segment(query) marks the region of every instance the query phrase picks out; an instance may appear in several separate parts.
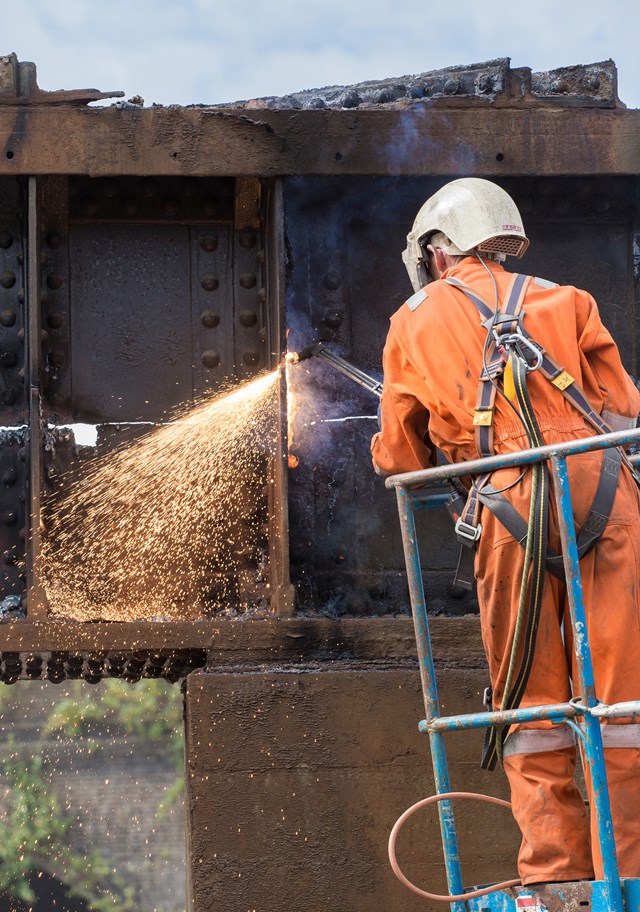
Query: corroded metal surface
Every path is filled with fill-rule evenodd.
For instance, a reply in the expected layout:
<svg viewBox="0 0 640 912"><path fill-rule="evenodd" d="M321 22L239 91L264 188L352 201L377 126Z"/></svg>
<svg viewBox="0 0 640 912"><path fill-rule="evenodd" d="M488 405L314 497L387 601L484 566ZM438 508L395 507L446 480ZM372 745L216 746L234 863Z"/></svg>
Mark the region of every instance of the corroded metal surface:
<svg viewBox="0 0 640 912"><path fill-rule="evenodd" d="M408 108L361 110L225 110L210 108L149 108L132 110L35 106L29 110L8 107L0 119L0 174L84 174L101 175L267 176L311 174L344 175L372 174L389 175L485 175L632 174L640 172L640 112L617 109L577 108L570 113L556 105L413 106Z"/></svg>
<svg viewBox="0 0 640 912"><path fill-rule="evenodd" d="M252 109L300 110L369 108L376 106L403 106L420 103L427 99L441 102L482 99L494 103L526 103L531 100L539 102L549 101L560 104L613 107L619 104L617 93L617 71L613 60L534 73L528 68L511 69L509 58L501 58L467 66L456 66L424 73L350 85L309 89L282 96L270 96L226 104L221 107L245 107Z"/></svg>
<svg viewBox="0 0 640 912"><path fill-rule="evenodd" d="M48 104L52 105L67 104L84 105L97 100L124 96L124 92L120 90L104 92L94 89L43 91L38 87L36 79L36 67L32 62L19 62L15 53L0 57L0 105L13 104Z"/></svg>

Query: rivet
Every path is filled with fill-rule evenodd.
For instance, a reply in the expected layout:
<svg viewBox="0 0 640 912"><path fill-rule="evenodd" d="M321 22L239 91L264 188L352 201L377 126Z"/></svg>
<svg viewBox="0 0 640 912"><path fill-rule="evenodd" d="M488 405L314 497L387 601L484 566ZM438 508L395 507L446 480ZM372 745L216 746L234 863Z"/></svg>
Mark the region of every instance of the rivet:
<svg viewBox="0 0 640 912"><path fill-rule="evenodd" d="M362 100L360 96L356 92L352 90L344 94L341 99L340 103L343 108L354 108L359 106Z"/></svg>
<svg viewBox="0 0 640 912"><path fill-rule="evenodd" d="M327 312L323 318L323 322L328 326L333 329L338 329L343 321L343 314L339 311L333 310Z"/></svg>
<svg viewBox="0 0 640 912"><path fill-rule="evenodd" d="M17 523L18 517L17 512L12 510L7 510L2 513L1 518L3 524L9 526L13 526Z"/></svg>
<svg viewBox="0 0 640 912"><path fill-rule="evenodd" d="M213 196L207 195L202 198L202 206L204 214L208 216L214 216L218 213L219 209L219 203L217 199Z"/></svg>
<svg viewBox="0 0 640 912"><path fill-rule="evenodd" d="M139 204L136 198L131 196L125 198L122 202L122 206L123 210L127 216L132 217L136 216L139 211Z"/></svg>
<svg viewBox="0 0 640 912"><path fill-rule="evenodd" d="M255 326L257 322L257 314L253 311L249 310L245 310L240 312L239 317L239 321L243 327L248 328Z"/></svg>
<svg viewBox="0 0 640 912"><path fill-rule="evenodd" d="M238 237L238 242L242 248L249 249L255 246L256 242L256 234L254 229L248 228L240 230Z"/></svg>
<svg viewBox="0 0 640 912"><path fill-rule="evenodd" d="M246 289L253 288L256 284L256 278L255 274L251 273L242 273L239 278L239 282L240 286Z"/></svg>
<svg viewBox="0 0 640 912"><path fill-rule="evenodd" d="M23 382L24 382L26 375L25 369L24 368L20 368L17 375L19 380Z"/></svg>
<svg viewBox="0 0 640 912"><path fill-rule="evenodd" d="M62 278L59 274L52 273L47 276L46 281L48 288L52 290L57 290L62 286L63 282Z"/></svg>
<svg viewBox="0 0 640 912"><path fill-rule="evenodd" d="M15 352L11 351L4 351L0 353L0 365L3 367L14 367L17 363L17 356Z"/></svg>
<svg viewBox="0 0 640 912"><path fill-rule="evenodd" d="M16 277L14 271L8 270L0 274L0 285L5 288L10 288L14 286L16 281Z"/></svg>
<svg viewBox="0 0 640 912"><path fill-rule="evenodd" d="M9 468L4 471L0 477L2 484L8 487L12 485L16 482L17 478L17 474L16 470L12 468Z"/></svg>
<svg viewBox="0 0 640 912"><path fill-rule="evenodd" d="M24 304L25 298L24 289L20 289L17 294L17 300L20 304Z"/></svg>
<svg viewBox="0 0 640 912"><path fill-rule="evenodd" d="M50 328L56 330L61 328L64 323L64 319L62 314L56 313L50 313L47 318L47 323Z"/></svg>
<svg viewBox="0 0 640 912"><path fill-rule="evenodd" d="M211 310L207 310L202 312L201 317L201 321L204 326L208 328L214 328L219 325L220 321L219 315L215 312Z"/></svg>
<svg viewBox="0 0 640 912"><path fill-rule="evenodd" d="M494 82L492 76L486 73L481 73L476 78L475 82L476 86L476 90L478 94L488 94L492 92L494 88Z"/></svg>
<svg viewBox="0 0 640 912"><path fill-rule="evenodd" d="M336 290L340 287L341 283L341 277L337 273L333 272L327 272L323 278L323 284L327 290Z"/></svg>
<svg viewBox="0 0 640 912"><path fill-rule="evenodd" d="M254 365L258 363L260 359L260 353L254 350L248 350L243 353L242 357L245 364L250 365Z"/></svg>
<svg viewBox="0 0 640 912"><path fill-rule="evenodd" d="M27 538L27 531L24 527L20 529L18 533L18 537L20 541L25 542Z"/></svg>
<svg viewBox="0 0 640 912"><path fill-rule="evenodd" d="M264 304L266 301L266 288L262 288L258 291L257 296L257 302L260 304Z"/></svg>
<svg viewBox="0 0 640 912"><path fill-rule="evenodd" d="M8 249L12 245L13 241L13 237L10 233L6 231L2 231L0 234L0 248L4 249Z"/></svg>
<svg viewBox="0 0 640 912"><path fill-rule="evenodd" d="M20 343L24 342L25 335L25 331L24 327L21 327L17 334L17 338Z"/></svg>
<svg viewBox="0 0 640 912"><path fill-rule="evenodd" d="M261 249L262 250L259 250L256 256L256 259L259 265L264 265L266 256L265 251Z"/></svg>
<svg viewBox="0 0 640 912"><path fill-rule="evenodd" d="M102 679L102 675L99 673L87 673L83 675L84 681L89 684L96 684L100 683Z"/></svg>
<svg viewBox="0 0 640 912"><path fill-rule="evenodd" d="M65 352L60 349L53 349L49 354L49 361L52 366L56 368L61 368L64 364L66 359L65 356Z"/></svg>
<svg viewBox="0 0 640 912"><path fill-rule="evenodd" d="M210 292L215 290L219 287L219 282L218 278L211 274L207 274L202 277L201 281L201 285L205 290Z"/></svg>
<svg viewBox="0 0 640 912"><path fill-rule="evenodd" d="M49 334L46 329L41 329L40 334L41 343L47 343L49 339Z"/></svg>
<svg viewBox="0 0 640 912"><path fill-rule="evenodd" d="M218 238L214 236L210 235L203 236L200 241L200 247L207 252L212 252L216 250L218 246Z"/></svg>
<svg viewBox="0 0 640 912"><path fill-rule="evenodd" d="M3 552L2 559L4 564L11 566L15 564L16 560L16 555L14 549L8 549Z"/></svg>
<svg viewBox="0 0 640 912"><path fill-rule="evenodd" d="M51 249L59 249L62 244L62 237L57 231L53 231L46 234L46 242L47 246Z"/></svg>
<svg viewBox="0 0 640 912"><path fill-rule="evenodd" d="M65 679L64 671L58 672L51 670L47 670L47 678L52 685L61 684Z"/></svg>
<svg viewBox="0 0 640 912"><path fill-rule="evenodd" d="M10 327L14 325L16 321L16 313L9 309L4 309L0 314L0 324L6 327Z"/></svg>
<svg viewBox="0 0 640 912"><path fill-rule="evenodd" d="M8 406L14 405L17 399L17 394L16 390L12 388L8 388L0 393L0 401L3 405Z"/></svg>
<svg viewBox="0 0 640 912"><path fill-rule="evenodd" d="M214 350L207 350L202 353L201 359L204 366L211 369L217 367L220 363L220 357L218 352Z"/></svg>
<svg viewBox="0 0 640 912"><path fill-rule="evenodd" d="M180 206L179 202L176 198L172 197L164 197L162 204L162 210L165 215L171 217L177 216L180 210Z"/></svg>

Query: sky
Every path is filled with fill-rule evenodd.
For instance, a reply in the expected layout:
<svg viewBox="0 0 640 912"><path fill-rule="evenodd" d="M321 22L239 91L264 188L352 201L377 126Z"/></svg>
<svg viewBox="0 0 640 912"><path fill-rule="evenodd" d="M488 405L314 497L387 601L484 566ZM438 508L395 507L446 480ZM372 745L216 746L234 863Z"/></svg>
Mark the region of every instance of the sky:
<svg viewBox="0 0 640 912"><path fill-rule="evenodd" d="M618 66L620 99L630 108L640 108L640 56L637 0L537 0L532 4L519 0L429 2L421 0L190 0L19 0L2 19L0 55L15 52L20 60L36 63L40 87L46 90L88 88L125 91L126 98L141 95L147 104L212 104L425 72L444 67L509 57L513 67L528 66L535 71L613 59Z"/></svg>

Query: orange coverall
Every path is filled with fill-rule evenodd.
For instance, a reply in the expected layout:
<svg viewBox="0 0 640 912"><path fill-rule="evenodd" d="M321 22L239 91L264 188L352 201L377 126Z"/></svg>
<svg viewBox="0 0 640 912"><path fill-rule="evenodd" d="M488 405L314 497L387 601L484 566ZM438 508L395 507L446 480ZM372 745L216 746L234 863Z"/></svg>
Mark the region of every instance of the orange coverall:
<svg viewBox="0 0 640 912"><path fill-rule="evenodd" d="M486 335L478 311L462 292L439 280L425 287L427 297L413 311L406 303L393 315L384 353L384 387L381 404L381 431L372 439L372 454L377 473L387 475L433 466L435 446L453 463L477 457L472 423ZM640 497L634 481L624 465L609 522L597 543L580 563L598 697L606 703L640 698ZM517 866L524 883L569 881L603 876L593 819L593 850L584 803L574 781L575 747L538 749L504 757L504 767L510 783L513 812L523 835ZM533 279L524 300L524 325L531 336L577 380L597 413L606 410L632 420L640 413L640 395L622 366L617 346L601 322L595 301L586 292ZM506 677L517 610L524 551L485 506L481 515L482 533L476 550L476 574L483 641L488 661L495 707L499 707ZM571 679L576 677L565 585L547 573L534 659L522 706L563 702L572 696ZM640 877L640 740L640 727L623 718L609 724L625 724L617 733L626 745L604 747L619 864L622 876ZM547 443L592 436L595 432L578 411L540 373L530 373L527 384L540 429ZM569 458L568 465L577 532L586 518L597 487L602 451ZM496 454L528 448L525 429L502 396L495 398L494 445ZM493 308L496 296L490 275L475 257L467 257L443 273L464 282ZM526 520L529 512L530 472L504 494ZM502 307L511 276L497 262L486 263L496 281ZM549 498L549 545L561 553L554 497ZM494 472L490 483L499 490L518 478L518 469ZM545 722L511 728L510 736L516 730L552 727ZM560 625L566 613L565 643Z"/></svg>

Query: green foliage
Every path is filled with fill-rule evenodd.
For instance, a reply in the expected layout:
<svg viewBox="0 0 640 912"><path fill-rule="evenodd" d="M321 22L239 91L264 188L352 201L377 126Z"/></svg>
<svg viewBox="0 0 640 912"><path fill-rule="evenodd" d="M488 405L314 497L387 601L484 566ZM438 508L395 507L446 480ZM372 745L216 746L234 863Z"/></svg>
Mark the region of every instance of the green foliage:
<svg viewBox="0 0 640 912"><path fill-rule="evenodd" d="M27 756L12 743L0 759L0 822L3 834L0 844L0 891L26 902L35 899L28 881L30 871L45 870L61 879L74 894L84 898L93 912L136 912L135 889L125 883L122 874L116 874L96 848L82 855L71 839L77 823L63 806L50 784L51 774L40 755ZM73 682L66 695L53 706L42 729L42 735L78 740L82 750L96 751L108 739L130 736L149 745L161 744L166 756L179 772L157 811L161 816L176 799L184 787L182 772L183 763L181 701L175 688L160 680L150 680L133 687L117 679L108 679L99 686L90 688L83 682ZM9 713L19 706L14 688L0 687L0 713Z"/></svg>
<svg viewBox="0 0 640 912"><path fill-rule="evenodd" d="M117 679L107 679L101 686L99 691L79 681L73 682L69 696L59 702L50 715L43 730L45 734L61 734L71 738L90 737L89 746L96 746L97 737L113 737L132 735L148 743L162 743L175 766L181 769L183 760L181 702L174 687L161 680L149 680L134 687Z"/></svg>
<svg viewBox="0 0 640 912"><path fill-rule="evenodd" d="M27 880L31 871L46 870L54 874L66 884L72 894L84 898L93 912L136 912L134 890L113 873L100 853L94 849L86 855L80 855L71 843L70 837L74 824L73 818L65 812L58 798L49 788L42 758L36 755L25 761L20 752L15 750L2 759L1 767L6 789L3 799L4 809L3 837L0 841L0 891L26 902L34 901L35 896Z"/></svg>

